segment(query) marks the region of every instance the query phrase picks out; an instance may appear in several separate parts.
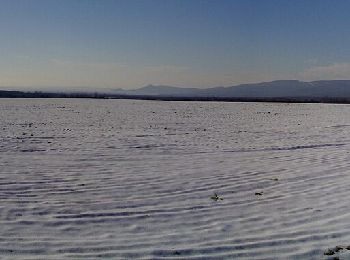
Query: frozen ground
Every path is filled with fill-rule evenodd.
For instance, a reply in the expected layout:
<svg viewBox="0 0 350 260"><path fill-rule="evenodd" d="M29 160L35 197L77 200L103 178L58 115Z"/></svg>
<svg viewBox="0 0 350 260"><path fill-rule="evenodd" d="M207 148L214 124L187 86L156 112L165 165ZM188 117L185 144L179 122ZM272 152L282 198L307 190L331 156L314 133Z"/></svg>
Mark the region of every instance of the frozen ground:
<svg viewBox="0 0 350 260"><path fill-rule="evenodd" d="M22 99L0 99L0 255L1 259L70 259L74 258L149 259L323 259L325 250L339 245L350 246L350 105L182 102L159 102L126 100ZM343 249L333 255L350 260L350 251ZM223 200L210 199L215 191Z"/></svg>

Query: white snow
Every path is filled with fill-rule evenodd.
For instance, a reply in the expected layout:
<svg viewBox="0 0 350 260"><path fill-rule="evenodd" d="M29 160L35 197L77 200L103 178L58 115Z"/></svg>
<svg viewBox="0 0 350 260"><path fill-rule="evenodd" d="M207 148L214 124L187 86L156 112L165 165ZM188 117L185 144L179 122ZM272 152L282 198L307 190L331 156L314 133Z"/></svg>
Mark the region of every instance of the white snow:
<svg viewBox="0 0 350 260"><path fill-rule="evenodd" d="M350 245L350 105L252 103L180 102L135 101L131 100L47 99L0 99L0 259L94 259L98 258L125 259L287 259L322 259L325 249ZM350 258L350 251L344 249L334 255ZM211 198L215 192L224 199L215 201Z"/></svg>

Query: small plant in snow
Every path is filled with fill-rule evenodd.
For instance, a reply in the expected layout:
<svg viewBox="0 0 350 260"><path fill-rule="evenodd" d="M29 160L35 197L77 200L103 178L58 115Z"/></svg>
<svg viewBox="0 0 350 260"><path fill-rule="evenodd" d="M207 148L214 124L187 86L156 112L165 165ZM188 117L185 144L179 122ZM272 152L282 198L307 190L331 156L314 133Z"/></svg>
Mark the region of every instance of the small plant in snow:
<svg viewBox="0 0 350 260"><path fill-rule="evenodd" d="M223 198L218 196L217 192L216 194L215 192L213 196L211 196L212 201L213 200L216 201L223 200Z"/></svg>

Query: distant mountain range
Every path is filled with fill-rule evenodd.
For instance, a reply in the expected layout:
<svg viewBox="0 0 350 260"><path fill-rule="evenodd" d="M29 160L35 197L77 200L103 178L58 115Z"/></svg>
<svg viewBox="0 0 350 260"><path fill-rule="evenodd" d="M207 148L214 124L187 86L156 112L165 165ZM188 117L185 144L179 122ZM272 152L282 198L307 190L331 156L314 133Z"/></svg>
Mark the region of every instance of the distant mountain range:
<svg viewBox="0 0 350 260"><path fill-rule="evenodd" d="M289 100L295 102L305 101L326 102L343 102L350 103L350 80L327 80L306 82L295 80L277 80L279 81L264 82L252 84L244 84L227 87L215 87L203 89L197 88L188 88L160 85L149 85L135 90L92 88L56 88L56 90L35 90L35 88L24 90L25 89L14 91L0 90L0 97L46 97L109 98L124 98L174 100L225 100L229 101L240 100L262 101L266 100L275 101L285 101Z"/></svg>
<svg viewBox="0 0 350 260"><path fill-rule="evenodd" d="M350 80L327 80L306 82L295 80L279 80L277 81L266 82L251 84L244 84L227 87L215 87L203 89L193 88L186 88L158 85L149 85L138 89L132 90L116 89L111 91L114 94L128 95L153 96L184 97L213 97L224 98L228 97L247 98L269 98L284 97L288 98L293 97L315 97L319 98L326 97L342 98L346 97L350 97Z"/></svg>

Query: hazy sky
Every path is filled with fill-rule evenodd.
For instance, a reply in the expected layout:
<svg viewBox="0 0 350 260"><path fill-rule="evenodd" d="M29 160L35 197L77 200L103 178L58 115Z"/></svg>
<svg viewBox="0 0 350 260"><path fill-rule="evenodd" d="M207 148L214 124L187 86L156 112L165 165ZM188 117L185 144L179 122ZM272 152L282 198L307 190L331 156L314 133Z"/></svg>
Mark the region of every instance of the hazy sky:
<svg viewBox="0 0 350 260"><path fill-rule="evenodd" d="M123 1L95 0L0 0L0 86L79 86L135 88L150 84L162 84L189 87L204 87L283 79L317 80L322 79L350 79L350 1L346 0L208 0L127 0Z"/></svg>

